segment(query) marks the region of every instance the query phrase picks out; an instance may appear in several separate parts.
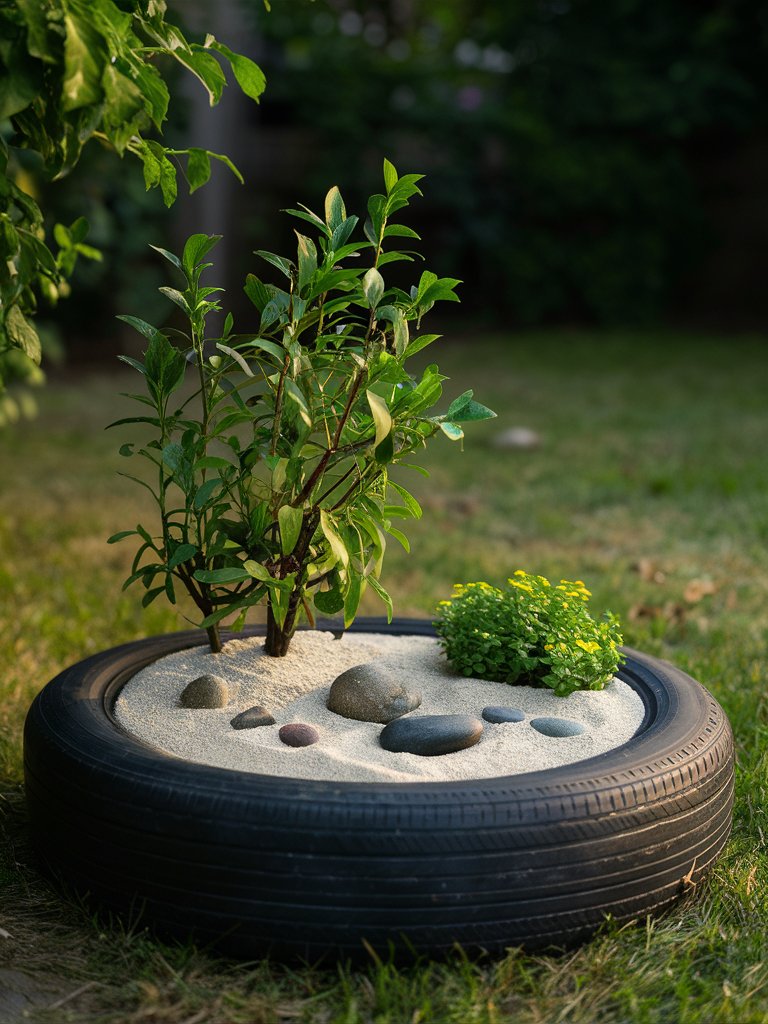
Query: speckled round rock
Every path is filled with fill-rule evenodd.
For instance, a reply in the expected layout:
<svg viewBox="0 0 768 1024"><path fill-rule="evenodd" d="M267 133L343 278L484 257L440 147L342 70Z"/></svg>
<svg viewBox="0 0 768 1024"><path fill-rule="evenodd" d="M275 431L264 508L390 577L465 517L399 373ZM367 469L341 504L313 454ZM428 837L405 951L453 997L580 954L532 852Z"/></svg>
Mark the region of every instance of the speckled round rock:
<svg viewBox="0 0 768 1024"><path fill-rule="evenodd" d="M525 713L519 709L500 706L486 706L482 711L482 718L492 724L519 723L525 719Z"/></svg>
<svg viewBox="0 0 768 1024"><path fill-rule="evenodd" d="M255 706L245 710L234 717L231 721L232 728L239 730L248 729L275 724L275 719L263 706Z"/></svg>
<svg viewBox="0 0 768 1024"><path fill-rule="evenodd" d="M336 678L331 686L327 704L329 710L346 718L354 720L386 724L419 707L423 698L419 690L410 690L395 676L382 670L374 663L365 663L346 670Z"/></svg>
<svg viewBox="0 0 768 1024"><path fill-rule="evenodd" d="M302 723L289 723L281 727L278 732L278 736L283 743L292 747L303 747L311 745L317 742L320 738L318 730L314 727L308 724Z"/></svg>
<svg viewBox="0 0 768 1024"><path fill-rule="evenodd" d="M386 750L397 753L409 753L425 756L434 756L447 754L470 747L480 740L483 730L483 723L472 715L426 715L406 718L399 718L389 723L382 731L379 738L380 745Z"/></svg>
<svg viewBox="0 0 768 1024"><path fill-rule="evenodd" d="M179 698L179 702L182 707L198 709L212 709L226 706L229 700L229 687L226 681L216 675L205 674L194 679L186 685Z"/></svg>
<svg viewBox="0 0 768 1024"><path fill-rule="evenodd" d="M556 738L561 738L581 735L585 730L585 726L577 721L553 717L541 717L531 720L530 723L533 729L545 736Z"/></svg>

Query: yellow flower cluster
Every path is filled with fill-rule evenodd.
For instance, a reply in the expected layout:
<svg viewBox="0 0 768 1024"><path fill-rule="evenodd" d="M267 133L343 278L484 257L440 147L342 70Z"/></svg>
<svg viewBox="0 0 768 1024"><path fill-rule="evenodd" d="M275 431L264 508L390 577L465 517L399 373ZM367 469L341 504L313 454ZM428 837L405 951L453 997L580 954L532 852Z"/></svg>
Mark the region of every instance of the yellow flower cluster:
<svg viewBox="0 0 768 1024"><path fill-rule="evenodd" d="M451 600L439 602L437 628L441 644L455 669L465 675L511 683L520 682L551 687L560 697L581 689L601 689L612 677L622 657L618 648L622 640L617 619L608 612L603 622L595 622L585 606L591 595L583 581L561 579L555 587L544 577L517 569L508 580L508 588L500 589L483 582L456 585Z"/></svg>

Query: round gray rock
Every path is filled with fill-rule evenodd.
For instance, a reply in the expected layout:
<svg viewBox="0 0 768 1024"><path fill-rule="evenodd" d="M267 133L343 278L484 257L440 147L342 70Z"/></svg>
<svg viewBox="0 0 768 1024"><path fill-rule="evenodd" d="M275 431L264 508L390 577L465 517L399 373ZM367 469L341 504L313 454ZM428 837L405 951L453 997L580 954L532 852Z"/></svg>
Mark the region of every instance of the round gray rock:
<svg viewBox="0 0 768 1024"><path fill-rule="evenodd" d="M247 729L275 724L275 719L263 706L254 706L236 715L231 721L232 728L239 730Z"/></svg>
<svg viewBox="0 0 768 1024"><path fill-rule="evenodd" d="M493 724L516 723L523 721L525 717L524 711L514 708L499 706L486 706L482 711L482 718Z"/></svg>
<svg viewBox="0 0 768 1024"><path fill-rule="evenodd" d="M574 720L563 719L554 717L542 717L531 720L530 725L539 733L548 737L561 738L579 735L585 731L584 725Z"/></svg>
<svg viewBox="0 0 768 1024"><path fill-rule="evenodd" d="M383 671L374 663L365 663L346 670L336 678L331 686L327 706L332 712L349 719L386 724L419 707L423 697L420 691L407 689L402 682L388 672Z"/></svg>
<svg viewBox="0 0 768 1024"><path fill-rule="evenodd" d="M200 709L212 709L226 706L229 700L229 687L226 681L215 675L205 674L189 682L180 695L179 702L182 707Z"/></svg>
<svg viewBox="0 0 768 1024"><path fill-rule="evenodd" d="M475 744L480 740L483 730L483 722L471 715L427 715L404 718L400 718L389 723L382 731L379 738L380 746L391 752L402 752L428 756L443 755L467 748Z"/></svg>
<svg viewBox="0 0 768 1024"><path fill-rule="evenodd" d="M292 747L303 747L311 745L319 741L320 736L318 730L314 727L308 724L302 723L289 723L281 727L278 732L279 739L285 744Z"/></svg>

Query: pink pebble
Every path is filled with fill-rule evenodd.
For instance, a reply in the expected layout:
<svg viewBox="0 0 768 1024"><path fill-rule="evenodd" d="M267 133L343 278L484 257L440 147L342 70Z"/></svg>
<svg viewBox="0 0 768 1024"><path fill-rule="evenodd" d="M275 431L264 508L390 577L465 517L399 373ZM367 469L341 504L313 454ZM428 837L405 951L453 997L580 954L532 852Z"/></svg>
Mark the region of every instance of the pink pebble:
<svg viewBox="0 0 768 1024"><path fill-rule="evenodd" d="M278 734L281 741L287 745L293 747L302 747L311 745L317 742L320 738L317 729L310 725L302 723L291 723L285 725L280 728Z"/></svg>

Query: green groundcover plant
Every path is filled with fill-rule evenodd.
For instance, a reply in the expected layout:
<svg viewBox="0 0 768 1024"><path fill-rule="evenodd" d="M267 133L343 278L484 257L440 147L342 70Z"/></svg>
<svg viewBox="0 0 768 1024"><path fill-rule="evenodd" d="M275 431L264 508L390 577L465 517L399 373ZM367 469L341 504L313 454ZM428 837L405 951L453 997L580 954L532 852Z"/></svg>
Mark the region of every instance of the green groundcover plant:
<svg viewBox="0 0 768 1024"><path fill-rule="evenodd" d="M145 589L145 606L162 594L175 603L179 586L193 599L214 651L221 650L220 623L227 618L241 626L250 607L267 603L267 653L282 657L301 618L342 613L347 626L354 619L363 591L369 586L384 602L391 618L393 602L379 580L388 537L408 548L407 538L394 523L422 515L414 495L390 478L390 468L403 464L439 430L453 441L463 438L461 423L494 416L466 390L440 415L432 415L445 379L432 363L416 378L407 371L405 362L440 336L418 333L423 316L439 301L457 301L455 278L440 278L425 269L409 291L385 283L384 268L397 261L413 261L413 253L387 248L392 239L418 240L416 232L393 219L419 191L417 174L399 175L391 162L384 160L385 193L370 197L361 237L357 232L359 217L348 214L338 188L328 191L322 218L306 207L286 211L314 229L318 242L297 230L297 254L293 259L260 250L256 254L283 278L280 287L249 274L244 289L258 312L258 329L236 334L230 313L219 337L208 338L205 319L220 308L216 295L221 289L199 283L218 236L192 235L180 257L159 248L184 282L183 290L169 287L160 290L181 309L189 328L164 332L133 316L122 317L149 340L144 361L124 357L144 378L147 393L131 396L149 411L117 423L149 426L153 439L140 445L124 443L120 454L152 465L151 479L138 481L150 490L159 508L159 534L140 526L114 535L110 542L133 537L139 546L126 586L139 582ZM197 382L192 394L171 404L192 368Z"/></svg>
<svg viewBox="0 0 768 1024"><path fill-rule="evenodd" d="M566 696L577 690L600 690L612 679L622 658L618 646L622 641L617 618L608 612L600 622L594 620L586 609L590 594L583 582L562 580L555 587L544 577L517 570L504 591L483 582L456 585L452 599L439 602L436 626L441 645L453 667L462 674L493 681L551 687L558 696Z"/></svg>

